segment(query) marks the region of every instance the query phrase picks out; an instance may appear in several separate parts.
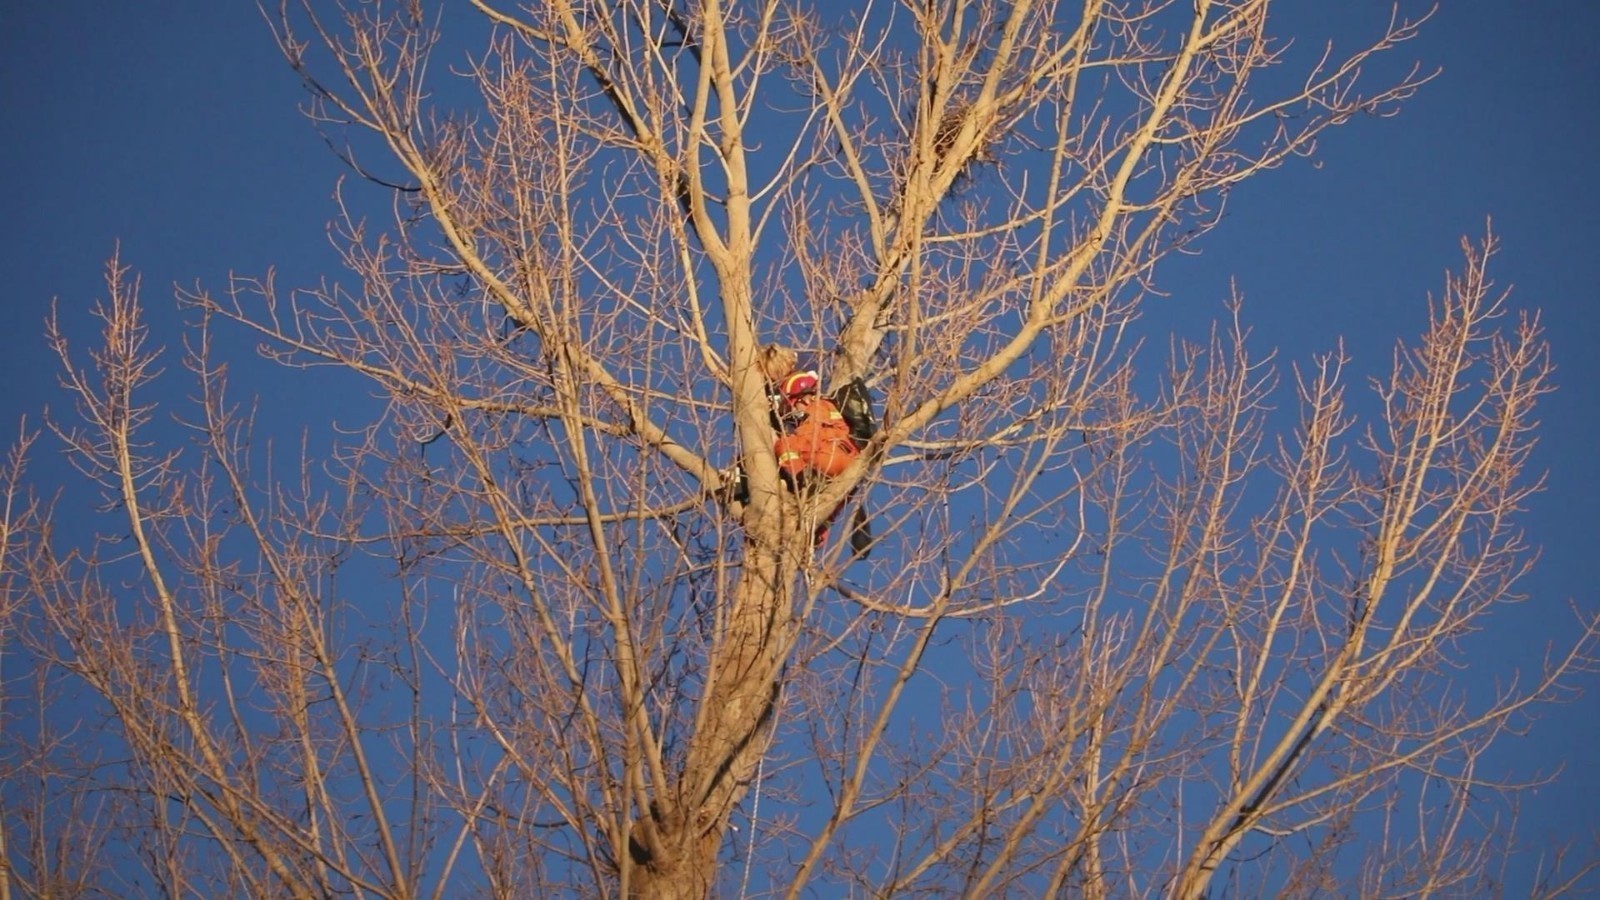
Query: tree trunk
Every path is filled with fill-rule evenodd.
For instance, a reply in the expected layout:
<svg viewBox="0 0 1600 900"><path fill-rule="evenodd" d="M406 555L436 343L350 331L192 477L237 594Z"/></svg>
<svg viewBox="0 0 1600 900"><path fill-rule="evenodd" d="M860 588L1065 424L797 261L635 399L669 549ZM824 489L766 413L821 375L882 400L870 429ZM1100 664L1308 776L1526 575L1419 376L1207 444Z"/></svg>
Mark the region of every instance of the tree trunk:
<svg viewBox="0 0 1600 900"><path fill-rule="evenodd" d="M649 814L635 820L629 848L634 866L630 895L646 898L702 898L710 894L718 869L717 860L733 809L743 797L772 737L771 727L780 694L782 668L791 644L794 588L805 537L788 534L778 546L757 540L747 543L743 570L736 586L726 628L713 652L697 725L672 797L658 798Z"/></svg>

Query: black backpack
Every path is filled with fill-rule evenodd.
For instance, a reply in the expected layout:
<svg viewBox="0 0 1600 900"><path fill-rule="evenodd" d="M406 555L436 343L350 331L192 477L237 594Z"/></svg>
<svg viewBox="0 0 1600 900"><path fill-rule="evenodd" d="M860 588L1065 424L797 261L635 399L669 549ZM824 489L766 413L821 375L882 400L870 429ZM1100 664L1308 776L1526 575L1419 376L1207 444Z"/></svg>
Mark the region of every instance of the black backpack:
<svg viewBox="0 0 1600 900"><path fill-rule="evenodd" d="M849 428L852 439L858 447L863 446L876 434L877 428L869 390L864 380L858 376L837 389L829 399L839 410Z"/></svg>

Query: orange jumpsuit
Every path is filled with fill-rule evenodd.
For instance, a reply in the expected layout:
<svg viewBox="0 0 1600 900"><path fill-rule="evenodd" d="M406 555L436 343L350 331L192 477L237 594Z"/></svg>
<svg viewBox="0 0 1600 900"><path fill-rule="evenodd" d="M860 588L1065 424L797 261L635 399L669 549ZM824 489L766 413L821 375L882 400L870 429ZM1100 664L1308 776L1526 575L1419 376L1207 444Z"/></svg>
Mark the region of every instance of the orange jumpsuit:
<svg viewBox="0 0 1600 900"><path fill-rule="evenodd" d="M792 404L786 417L797 421L790 431L776 439L775 449L780 469L791 477L799 477L810 471L825 477L835 477L844 471L859 455L859 450L851 438L849 427L838 408L829 400L816 394L806 394Z"/></svg>

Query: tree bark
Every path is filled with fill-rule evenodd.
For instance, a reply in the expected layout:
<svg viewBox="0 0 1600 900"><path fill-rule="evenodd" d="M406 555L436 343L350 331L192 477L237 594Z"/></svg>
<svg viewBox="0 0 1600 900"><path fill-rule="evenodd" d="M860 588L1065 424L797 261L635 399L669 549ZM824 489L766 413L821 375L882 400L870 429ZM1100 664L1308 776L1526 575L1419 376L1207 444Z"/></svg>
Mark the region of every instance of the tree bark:
<svg viewBox="0 0 1600 900"><path fill-rule="evenodd" d="M795 584L806 534L786 535L777 543L748 540L743 570L735 588L725 630L713 651L706 695L702 698L695 731L671 797L658 798L652 809L636 818L630 837L630 858L635 867L629 894L644 898L700 898L710 895L718 870L717 860L733 810L747 792L756 769L771 739L773 718L781 695L781 673L792 639Z"/></svg>

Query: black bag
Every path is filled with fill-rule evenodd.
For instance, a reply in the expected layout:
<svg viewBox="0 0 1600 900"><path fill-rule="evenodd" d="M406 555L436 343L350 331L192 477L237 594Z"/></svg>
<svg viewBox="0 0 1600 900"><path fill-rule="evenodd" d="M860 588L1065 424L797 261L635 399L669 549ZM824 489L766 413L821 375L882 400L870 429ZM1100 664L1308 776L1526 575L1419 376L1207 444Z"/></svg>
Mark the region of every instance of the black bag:
<svg viewBox="0 0 1600 900"><path fill-rule="evenodd" d="M836 390L830 399L839 410L850 430L852 439L859 448L867 444L878 431L868 387L862 378L856 377Z"/></svg>

